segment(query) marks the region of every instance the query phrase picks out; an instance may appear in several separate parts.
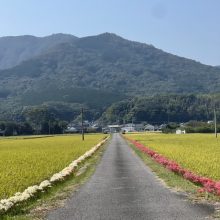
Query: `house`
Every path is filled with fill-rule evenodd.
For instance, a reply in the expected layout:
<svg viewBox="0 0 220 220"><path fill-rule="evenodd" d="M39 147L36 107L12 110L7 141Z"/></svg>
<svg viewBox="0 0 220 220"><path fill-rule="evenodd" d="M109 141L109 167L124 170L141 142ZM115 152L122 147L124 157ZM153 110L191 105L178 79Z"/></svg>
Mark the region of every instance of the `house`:
<svg viewBox="0 0 220 220"><path fill-rule="evenodd" d="M68 126L66 130L65 129L65 133L76 133L80 131L76 128L77 127L72 126Z"/></svg>
<svg viewBox="0 0 220 220"><path fill-rule="evenodd" d="M79 124L71 122L71 123L68 124L66 129L65 129L64 133L77 133L81 132L81 124Z"/></svg>
<svg viewBox="0 0 220 220"><path fill-rule="evenodd" d="M113 133L120 132L121 128L120 125L109 125L107 126L108 128L110 133Z"/></svg>
<svg viewBox="0 0 220 220"><path fill-rule="evenodd" d="M122 127L121 129L122 131L127 133L128 132L134 132L135 130L135 125L131 123L132 124L127 124Z"/></svg>
<svg viewBox="0 0 220 220"><path fill-rule="evenodd" d="M176 134L185 134L187 132L185 130L177 129L176 132Z"/></svg>
<svg viewBox="0 0 220 220"><path fill-rule="evenodd" d="M98 124L97 123L95 124L96 123L91 123L89 127L87 127L87 132L90 133L102 132L103 131L102 127Z"/></svg>
<svg viewBox="0 0 220 220"><path fill-rule="evenodd" d="M0 136L5 136L5 131L4 130L0 130Z"/></svg>
<svg viewBox="0 0 220 220"><path fill-rule="evenodd" d="M133 125L135 126L135 131L136 131L140 132L145 130L145 128L144 124L137 124Z"/></svg>
<svg viewBox="0 0 220 220"><path fill-rule="evenodd" d="M167 124L163 124L159 125L159 129L158 127L159 131L161 131L166 128Z"/></svg>
<svg viewBox="0 0 220 220"><path fill-rule="evenodd" d="M146 125L144 130L147 131L154 131L155 129L155 127L153 125L149 124Z"/></svg>

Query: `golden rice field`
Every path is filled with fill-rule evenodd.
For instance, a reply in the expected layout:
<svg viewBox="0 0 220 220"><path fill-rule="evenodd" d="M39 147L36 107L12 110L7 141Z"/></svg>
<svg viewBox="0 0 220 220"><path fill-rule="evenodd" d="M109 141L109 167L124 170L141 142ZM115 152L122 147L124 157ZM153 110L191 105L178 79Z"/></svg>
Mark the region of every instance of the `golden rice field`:
<svg viewBox="0 0 220 220"><path fill-rule="evenodd" d="M125 135L142 143L150 148L172 160L178 162L181 166L190 170L200 175L204 176L209 177L215 180L220 180L220 136L217 140L213 134L187 134L183 135L169 134L147 133L139 133L131 134Z"/></svg>
<svg viewBox="0 0 220 220"><path fill-rule="evenodd" d="M14 193L22 191L29 186L37 184L43 180L51 177L54 173L58 172L67 166L72 160L76 159L103 139L107 135L99 134L92 134L90 135L86 135L84 143L81 140L81 136L77 135L59 136L38 138L34 137L25 139L21 137L19 138L0 138L0 199L12 196Z"/></svg>

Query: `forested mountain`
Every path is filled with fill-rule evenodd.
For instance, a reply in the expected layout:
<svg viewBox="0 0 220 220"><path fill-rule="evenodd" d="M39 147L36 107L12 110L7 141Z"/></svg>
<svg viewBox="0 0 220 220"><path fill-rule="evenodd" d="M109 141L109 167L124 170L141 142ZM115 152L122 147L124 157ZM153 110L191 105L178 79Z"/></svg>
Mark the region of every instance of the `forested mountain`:
<svg viewBox="0 0 220 220"><path fill-rule="evenodd" d="M116 92L131 95L143 95L159 93L207 93L220 91L220 69L202 64L194 61L169 54L150 45L129 41L113 34L106 33L96 36L75 39L70 42L57 45L43 54L30 60L25 61L13 68L0 71L0 86L2 91L6 90L8 94L21 96L25 92L36 92L48 87L61 89L78 87L83 88L98 89L110 92Z"/></svg>
<svg viewBox="0 0 220 220"><path fill-rule="evenodd" d="M30 36L18 37L17 42L11 43L11 37L0 38L0 65L4 68L14 65L14 67L7 69L0 70L0 96L1 102L0 107L1 117L5 117L5 115L12 115L11 111L21 112L24 107L33 106L51 105L47 103L55 102L58 105L61 112L66 105L82 105L91 110L96 110L100 114L94 114L96 119L109 106L113 103L132 97L149 96L159 94L182 94L199 93L203 94L220 92L220 69L216 67L208 66L192 60L176 56L165 52L150 45L127 40L120 37L114 34L106 33L94 36L79 38L69 35L64 35L60 34L42 38L37 38ZM146 98L146 103L151 102ZM157 96L153 96L156 101ZM167 100L167 95L163 100Z"/></svg>
<svg viewBox="0 0 220 220"><path fill-rule="evenodd" d="M76 37L72 35L62 34L55 34L50 36L44 37L37 37L29 35L21 36L0 37L0 69L5 69L13 67L19 64L23 61L27 60L39 55L58 44L66 42L69 42L75 39L76 39Z"/></svg>

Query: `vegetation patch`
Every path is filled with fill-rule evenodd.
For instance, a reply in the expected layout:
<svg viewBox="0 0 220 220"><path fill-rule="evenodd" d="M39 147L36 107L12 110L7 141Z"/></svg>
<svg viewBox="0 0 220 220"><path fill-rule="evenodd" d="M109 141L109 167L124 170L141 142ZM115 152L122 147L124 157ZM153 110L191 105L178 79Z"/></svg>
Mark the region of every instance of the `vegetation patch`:
<svg viewBox="0 0 220 220"><path fill-rule="evenodd" d="M220 115L220 94L204 95L192 95L186 94L182 95L178 94L157 94L155 95L145 95L139 96L129 99L114 103L106 110L103 116L103 120L105 120L110 123L118 122L123 123L131 123L132 121L138 123L142 122L156 124L162 124L171 122L175 122L179 123L186 122L193 120L201 121L206 122L213 119L213 114L214 104L215 102L216 114L218 119ZM188 124L187 132L214 132L214 128L213 124L199 123L196 125L197 129L194 128L195 124L191 123L192 124ZM218 129L220 132L220 125L218 125Z"/></svg>
<svg viewBox="0 0 220 220"><path fill-rule="evenodd" d="M94 135L87 135L85 141L81 142L81 135L58 136L34 139L2 139L0 142L0 154L1 158L0 163L1 170L0 171L0 200L14 195L17 192L23 192L27 187L36 185L49 178L53 175L69 165L71 161L75 160L99 142L105 137L103 134L96 134Z"/></svg>
<svg viewBox="0 0 220 220"><path fill-rule="evenodd" d="M169 134L143 133L138 133L134 134L130 134L126 136L141 143L149 148L154 151L166 157L170 160L177 162L182 168L188 169L197 174L206 177L211 178L217 181L220 180L220 147L220 140L215 138L214 134L187 134L183 135Z"/></svg>
<svg viewBox="0 0 220 220"><path fill-rule="evenodd" d="M57 182L52 188L48 188L44 193L38 193L33 199L29 200L25 203L23 203L16 207L12 209L8 212L0 217L0 219L7 220L36 220L45 219L46 215L52 210L63 206L66 200L75 190L79 188L79 186L86 182L89 177L94 173L96 165L98 164L105 149L105 144L104 147L99 148L92 157L90 157L85 161L79 164L75 171L64 180L66 181Z"/></svg>
<svg viewBox="0 0 220 220"><path fill-rule="evenodd" d="M187 196L189 199L195 202L199 201L200 202L206 203L208 201L212 203L216 209L215 216L219 218L219 205L220 197L214 194L211 194L207 192L202 192L200 191L201 187L199 185L189 181L189 180L182 178L182 176L177 174L178 173L173 172L160 164L151 157L144 152L138 148L132 143L129 140L128 143L130 146L134 151L144 162L157 176L162 183L171 190L176 192L180 192Z"/></svg>

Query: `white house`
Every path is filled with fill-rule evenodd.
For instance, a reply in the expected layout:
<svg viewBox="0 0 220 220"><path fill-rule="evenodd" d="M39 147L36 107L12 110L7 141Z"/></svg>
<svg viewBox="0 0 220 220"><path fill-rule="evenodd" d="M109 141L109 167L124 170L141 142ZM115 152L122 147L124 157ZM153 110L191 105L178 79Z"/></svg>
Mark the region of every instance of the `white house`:
<svg viewBox="0 0 220 220"><path fill-rule="evenodd" d="M176 132L176 134L185 134L187 132L185 130L177 129Z"/></svg>
<svg viewBox="0 0 220 220"><path fill-rule="evenodd" d="M72 126L68 126L66 130L65 129L65 133L77 133L79 131L76 127Z"/></svg>
<svg viewBox="0 0 220 220"><path fill-rule="evenodd" d="M120 125L109 125L107 126L109 131L111 132L109 133L115 133L120 131L121 129Z"/></svg>
<svg viewBox="0 0 220 220"><path fill-rule="evenodd" d="M134 132L135 131L135 127L134 124L126 124L125 126L121 128L122 131L127 132Z"/></svg>

